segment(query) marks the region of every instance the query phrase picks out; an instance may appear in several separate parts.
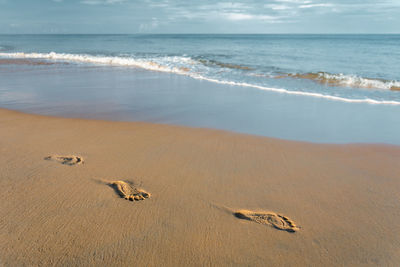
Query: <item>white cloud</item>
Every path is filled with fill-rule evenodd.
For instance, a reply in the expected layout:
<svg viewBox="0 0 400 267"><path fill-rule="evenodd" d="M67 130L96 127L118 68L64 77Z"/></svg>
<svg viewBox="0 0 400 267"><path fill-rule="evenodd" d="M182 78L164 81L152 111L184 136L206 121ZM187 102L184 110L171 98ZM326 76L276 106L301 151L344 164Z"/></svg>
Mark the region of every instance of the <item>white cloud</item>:
<svg viewBox="0 0 400 267"><path fill-rule="evenodd" d="M318 4L310 4L300 5L299 8L307 8L322 7L331 7L334 5L330 3L320 3Z"/></svg>
<svg viewBox="0 0 400 267"><path fill-rule="evenodd" d="M221 15L227 19L230 20L234 21L251 20L274 21L279 19L279 17L278 17L266 15L259 15L243 13L222 13Z"/></svg>
<svg viewBox="0 0 400 267"><path fill-rule="evenodd" d="M285 3L300 4L310 4L313 2L309 0L275 0L275 2Z"/></svg>
<svg viewBox="0 0 400 267"><path fill-rule="evenodd" d="M268 4L263 6L266 8L268 8L274 10L284 10L291 9L291 7L287 5L279 4Z"/></svg>
<svg viewBox="0 0 400 267"><path fill-rule="evenodd" d="M225 13L224 16L229 20L246 20L253 19L254 16L249 14L232 13Z"/></svg>
<svg viewBox="0 0 400 267"><path fill-rule="evenodd" d="M82 4L93 5L105 5L121 3L126 2L126 0L85 0L81 1Z"/></svg>

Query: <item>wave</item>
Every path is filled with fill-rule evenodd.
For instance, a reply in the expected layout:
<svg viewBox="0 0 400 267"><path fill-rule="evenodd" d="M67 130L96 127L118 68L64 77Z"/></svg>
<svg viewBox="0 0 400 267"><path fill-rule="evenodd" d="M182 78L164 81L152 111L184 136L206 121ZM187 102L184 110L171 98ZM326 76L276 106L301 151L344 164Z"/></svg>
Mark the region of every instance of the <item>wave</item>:
<svg viewBox="0 0 400 267"><path fill-rule="evenodd" d="M354 99L318 93L301 91L297 91L280 88L275 88L258 85L242 82L237 82L215 79L204 76L198 72L195 72L190 66L195 65L196 61L189 57L164 57L152 60L146 59L140 59L129 57L96 56L84 54L75 54L57 53L53 52L49 53L27 53L19 52L17 53L0 53L0 57L27 59L36 59L80 63L89 63L116 66L123 66L143 68L149 70L173 73L189 76L195 79L204 80L215 83L236 86L247 87L262 90L293 95L306 96L350 103L359 103L391 105L400 105L400 101L382 100L377 100L368 98L360 99ZM284 77L291 77L302 78L298 75L292 74L291 76L287 75ZM315 75L311 75L311 77L319 77L318 73ZM277 78L284 78L282 77L274 77Z"/></svg>
<svg viewBox="0 0 400 267"><path fill-rule="evenodd" d="M80 63L89 63L106 65L117 66L125 66L136 67L150 70L166 72L180 73L184 73L188 71L188 68L172 67L166 65L162 65L155 61L140 59L136 59L129 57L122 57L100 56L96 56L84 54L79 54L57 53L53 52L49 53L31 53L18 52L14 53L0 53L0 57L4 57L26 59L35 59L50 60L71 62ZM181 61L185 61L185 59L180 59ZM175 60L171 57L173 62Z"/></svg>
<svg viewBox="0 0 400 267"><path fill-rule="evenodd" d="M225 63L214 60L198 59L197 61L206 66L217 66L223 68L233 69L248 70L254 70L254 69L247 66L240 65L228 63Z"/></svg>
<svg viewBox="0 0 400 267"><path fill-rule="evenodd" d="M396 105L400 105L400 101L382 100L377 100L368 98L362 99L353 99L335 96L322 94L318 93L298 91L293 91L281 88L273 88L267 87L246 83L240 83L229 81L223 81L215 79L208 78L201 76L193 76L193 78L199 79L221 84L254 88L262 90L271 91L279 93L283 93L293 95L307 96L320 98L350 103L364 103L373 104Z"/></svg>
<svg viewBox="0 0 400 267"><path fill-rule="evenodd" d="M312 80L316 82L330 86L353 87L372 89L386 89L391 90L400 91L400 82L393 80L388 80L372 78L367 78L361 77L354 75L336 74L332 74L324 72L319 72L315 73L306 73L302 74L296 73L294 74L290 73L276 76L273 78L292 78L307 79Z"/></svg>

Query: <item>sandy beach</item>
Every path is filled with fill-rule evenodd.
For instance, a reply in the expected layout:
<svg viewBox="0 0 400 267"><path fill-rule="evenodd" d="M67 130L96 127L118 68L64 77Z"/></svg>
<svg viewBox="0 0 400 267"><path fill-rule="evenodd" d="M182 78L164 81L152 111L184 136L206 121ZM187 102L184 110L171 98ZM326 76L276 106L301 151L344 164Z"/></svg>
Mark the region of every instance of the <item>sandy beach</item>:
<svg viewBox="0 0 400 267"><path fill-rule="evenodd" d="M69 119L25 114L0 108L0 266L241 266L396 266L400 261L400 194L400 147L383 145L326 145L296 142L239 134L216 130L131 122L112 122L97 120Z"/></svg>

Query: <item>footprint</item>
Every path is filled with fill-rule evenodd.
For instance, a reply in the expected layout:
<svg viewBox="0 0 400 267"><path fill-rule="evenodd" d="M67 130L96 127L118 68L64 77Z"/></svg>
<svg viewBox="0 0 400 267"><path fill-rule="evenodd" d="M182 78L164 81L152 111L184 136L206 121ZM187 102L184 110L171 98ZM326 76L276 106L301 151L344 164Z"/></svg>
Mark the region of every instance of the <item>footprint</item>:
<svg viewBox="0 0 400 267"><path fill-rule="evenodd" d="M63 164L72 166L73 165L83 164L83 162L84 162L82 157L80 157L72 155L68 156L63 156L53 155L43 158L46 160L50 160L58 162Z"/></svg>
<svg viewBox="0 0 400 267"><path fill-rule="evenodd" d="M257 212L246 210L241 210L233 213L233 215L237 218L252 221L257 223L271 226L277 229L289 232L295 232L299 229L292 220L291 221L288 217L272 212Z"/></svg>
<svg viewBox="0 0 400 267"><path fill-rule="evenodd" d="M114 181L108 184L113 188L121 197L127 199L125 200L136 201L143 200L150 197L150 193L147 192L141 189L136 188L134 187L130 184L126 182L122 181Z"/></svg>

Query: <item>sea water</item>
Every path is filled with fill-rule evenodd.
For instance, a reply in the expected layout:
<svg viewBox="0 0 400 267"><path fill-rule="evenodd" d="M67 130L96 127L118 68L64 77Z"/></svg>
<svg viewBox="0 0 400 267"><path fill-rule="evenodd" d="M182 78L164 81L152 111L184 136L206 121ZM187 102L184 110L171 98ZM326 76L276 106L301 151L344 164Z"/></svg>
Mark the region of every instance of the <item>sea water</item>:
<svg viewBox="0 0 400 267"><path fill-rule="evenodd" d="M155 122L214 128L294 140L336 143L363 142L400 144L400 35L0 35L0 107L50 115Z"/></svg>

